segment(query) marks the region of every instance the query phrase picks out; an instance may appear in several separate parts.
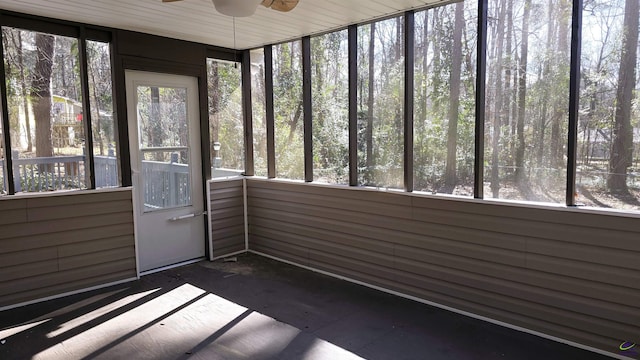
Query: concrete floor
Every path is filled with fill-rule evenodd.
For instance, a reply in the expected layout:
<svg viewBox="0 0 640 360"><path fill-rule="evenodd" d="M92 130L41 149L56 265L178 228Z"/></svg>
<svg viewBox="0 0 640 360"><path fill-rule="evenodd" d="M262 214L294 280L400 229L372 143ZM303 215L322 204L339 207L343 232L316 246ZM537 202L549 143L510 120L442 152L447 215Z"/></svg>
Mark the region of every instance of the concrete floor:
<svg viewBox="0 0 640 360"><path fill-rule="evenodd" d="M0 359L318 359L546 359L569 359L594 360L606 357L466 317L284 264L255 255L242 255L234 262L203 262L146 276L139 281L8 311L0 314Z"/></svg>

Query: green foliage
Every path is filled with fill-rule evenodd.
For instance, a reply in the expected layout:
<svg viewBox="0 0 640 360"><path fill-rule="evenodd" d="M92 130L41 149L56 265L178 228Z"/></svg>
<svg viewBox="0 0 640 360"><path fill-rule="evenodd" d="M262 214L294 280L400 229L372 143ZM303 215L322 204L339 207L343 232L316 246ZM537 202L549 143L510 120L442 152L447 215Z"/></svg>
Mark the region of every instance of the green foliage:
<svg viewBox="0 0 640 360"><path fill-rule="evenodd" d="M112 88L110 50L109 44L96 41L87 41L87 55L89 88L93 139L96 155L108 155L110 147L114 150L116 141L115 126L113 110L113 93Z"/></svg>
<svg viewBox="0 0 640 360"><path fill-rule="evenodd" d="M225 169L244 170L244 135L241 84L241 70L238 64L207 59L208 85L209 121L212 164L216 161L215 156L219 157L221 162L220 167ZM221 146L218 155L213 147L214 142L219 142Z"/></svg>
<svg viewBox="0 0 640 360"><path fill-rule="evenodd" d="M302 91L301 41L297 41L273 46L273 76L274 84L273 89L274 97L276 168L277 176L290 179L304 179L304 161Z"/></svg>
<svg viewBox="0 0 640 360"><path fill-rule="evenodd" d="M253 129L254 167L255 175L260 176L268 176L267 157L266 115L265 92L265 74L264 53L264 49L255 49L250 52L251 62L251 89Z"/></svg>
<svg viewBox="0 0 640 360"><path fill-rule="evenodd" d="M401 188L403 180L403 119L404 83L404 59L402 49L402 36L397 31L402 28L402 18L394 18L358 28L359 44L366 44L358 49L358 58L362 70L358 72L359 147L358 159L359 169L359 181L362 185ZM371 40L373 40L373 54L370 53ZM375 25L375 32L370 31ZM373 63L369 60L373 57ZM372 88L373 94L369 93Z"/></svg>
<svg viewBox="0 0 640 360"><path fill-rule="evenodd" d="M314 181L343 184L348 184L348 77L347 30L312 38L311 44L312 84L312 108Z"/></svg>
<svg viewBox="0 0 640 360"><path fill-rule="evenodd" d="M457 109L456 138L454 143L449 143L448 130L450 126L450 103L453 95L450 79L453 68L452 59L455 24L455 4L443 6L416 13L415 77L414 130L414 188L419 191L444 192L468 196L473 186L473 172L475 121L475 39L471 36L475 33L477 10L468 0L464 9L461 70L460 91L458 95L459 105ZM450 147L455 147L455 161L456 176L454 188L446 188L445 177L448 151Z"/></svg>
<svg viewBox="0 0 640 360"><path fill-rule="evenodd" d="M20 175L20 184L22 192L41 192L61 190L75 190L85 188L84 181L75 176L66 176L55 173L54 172L40 171L37 166L33 166L32 170Z"/></svg>

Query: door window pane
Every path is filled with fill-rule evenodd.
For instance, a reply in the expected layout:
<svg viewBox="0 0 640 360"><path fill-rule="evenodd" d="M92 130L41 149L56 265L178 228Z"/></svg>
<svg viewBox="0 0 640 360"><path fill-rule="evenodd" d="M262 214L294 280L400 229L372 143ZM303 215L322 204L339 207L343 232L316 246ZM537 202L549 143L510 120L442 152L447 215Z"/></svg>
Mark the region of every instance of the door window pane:
<svg viewBox="0 0 640 360"><path fill-rule="evenodd" d="M403 188L404 118L403 112L404 82L403 17L398 17L358 27L358 173L360 185Z"/></svg>
<svg viewBox="0 0 640 360"><path fill-rule="evenodd" d="M292 179L304 179L304 147L303 124L302 77L301 40L273 46L273 86L275 121L275 139L276 173L277 177Z"/></svg>
<svg viewBox="0 0 640 360"><path fill-rule="evenodd" d="M465 1L429 9L415 14L415 44L414 137L414 187L416 191L472 196L474 183L475 100L477 1Z"/></svg>
<svg viewBox="0 0 640 360"><path fill-rule="evenodd" d="M110 44L96 41L87 41L88 84L90 97L94 161L96 188L113 187L119 186L116 133L113 112L112 72L110 57Z"/></svg>
<svg viewBox="0 0 640 360"><path fill-rule="evenodd" d="M5 72L7 83L8 106L13 166L16 192L33 192L87 188L84 154L85 138L84 123L79 71L78 39L4 27L2 32L5 56Z"/></svg>
<svg viewBox="0 0 640 360"><path fill-rule="evenodd" d="M211 59L207 59L209 118L210 144L212 171L212 177L219 177L239 175L244 171L244 127L242 105L241 69L239 64Z"/></svg>
<svg viewBox="0 0 640 360"><path fill-rule="evenodd" d="M141 156L141 175L143 183L144 205L145 212L168 208L178 207L191 205L191 193L189 137L187 106L187 88L137 86L138 133Z"/></svg>
<svg viewBox="0 0 640 360"><path fill-rule="evenodd" d="M485 116L485 197L532 201L565 203L566 183L566 138L568 123L569 78L572 1L512 0L489 1L489 8L486 97Z"/></svg>
<svg viewBox="0 0 640 360"><path fill-rule="evenodd" d="M172 149L167 151L163 150L142 149L142 168L144 203L144 212L156 210L186 206L191 205L190 173L188 160L189 154L187 149Z"/></svg>
<svg viewBox="0 0 640 360"><path fill-rule="evenodd" d="M337 184L348 184L349 165L348 142L349 136L348 123L348 46L347 31L343 30L312 38L311 43L311 70L312 92L313 145L314 181Z"/></svg>
<svg viewBox="0 0 640 360"><path fill-rule="evenodd" d="M638 9L638 1L614 1L605 3L597 2L585 3L583 15L580 104L578 130L576 202L581 205L626 210L640 210L640 115L637 96L638 87L637 83ZM635 15L625 16L627 12Z"/></svg>

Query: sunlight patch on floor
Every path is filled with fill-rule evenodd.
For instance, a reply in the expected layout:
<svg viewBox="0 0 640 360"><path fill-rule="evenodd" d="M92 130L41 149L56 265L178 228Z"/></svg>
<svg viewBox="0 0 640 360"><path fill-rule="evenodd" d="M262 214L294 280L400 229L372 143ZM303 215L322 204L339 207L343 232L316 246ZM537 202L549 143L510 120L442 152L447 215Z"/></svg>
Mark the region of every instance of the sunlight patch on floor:
<svg viewBox="0 0 640 360"><path fill-rule="evenodd" d="M152 299L124 313L100 323L61 342L35 355L32 359L83 358L108 345L115 339L132 332L148 323L148 322L176 309L206 293L205 291L189 284L185 284L162 295ZM159 289L149 290L154 292ZM64 338L64 333L60 337ZM138 296L142 294L134 294Z"/></svg>
<svg viewBox="0 0 640 360"><path fill-rule="evenodd" d="M99 301L116 294L124 292L130 288L125 288L95 295L83 300L78 301L71 304L62 308L58 309L47 314L39 317L32 321L37 321L45 319L52 318L63 315Z"/></svg>
<svg viewBox="0 0 640 360"><path fill-rule="evenodd" d="M217 353L222 358L260 359L271 358L276 358L301 332L299 329L262 314L253 312L244 319L201 351L202 358L206 358L205 354Z"/></svg>
<svg viewBox="0 0 640 360"><path fill-rule="evenodd" d="M140 332L136 333L111 347L99 355L100 358L109 359L126 358L132 349L143 352L147 358L172 358L191 351L213 334L221 329L245 312L246 308L213 294L208 294L174 313L160 320L148 324L149 326Z"/></svg>
<svg viewBox="0 0 640 360"><path fill-rule="evenodd" d="M10 337L18 334L22 332L45 323L51 320L51 318L46 319L30 323L16 326L2 330L0 330L0 340L5 340Z"/></svg>
<svg viewBox="0 0 640 360"><path fill-rule="evenodd" d="M68 331L85 324L102 316L123 307L159 290L159 288L151 290L131 295L121 299L95 310L73 319L61 325L55 330L46 334L49 339L60 335Z"/></svg>
<svg viewBox="0 0 640 360"><path fill-rule="evenodd" d="M59 340L55 345L36 354L32 359L87 358L100 358L104 359L127 358L133 353L149 358L180 358L186 356L190 359L255 359L276 358L280 355L292 355L296 358L326 358L355 359L360 357L338 346L318 338L314 335L265 315L251 310L236 303L189 284L185 284L163 294L158 293L159 288L130 295L101 308L82 315L61 325L46 336ZM150 299L121 314L117 310L146 297Z"/></svg>
<svg viewBox="0 0 640 360"><path fill-rule="evenodd" d="M299 357L300 360L307 359L339 359L343 360L356 359L363 359L363 358L345 349L324 340L316 338L309 346L306 352ZM398 357L401 357L400 354L398 354Z"/></svg>

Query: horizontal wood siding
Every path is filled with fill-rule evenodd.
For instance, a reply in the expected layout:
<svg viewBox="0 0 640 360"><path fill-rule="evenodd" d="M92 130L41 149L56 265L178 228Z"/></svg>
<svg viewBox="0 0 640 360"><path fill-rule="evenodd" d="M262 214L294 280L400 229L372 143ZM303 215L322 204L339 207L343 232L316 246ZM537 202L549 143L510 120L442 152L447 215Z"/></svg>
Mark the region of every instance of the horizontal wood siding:
<svg viewBox="0 0 640 360"><path fill-rule="evenodd" d="M126 279L136 277L135 247L131 191L116 191L112 192L79 193L46 197L0 198L0 308L59 294Z"/></svg>
<svg viewBox="0 0 640 360"><path fill-rule="evenodd" d="M245 239L244 196L243 179L238 180L222 181L210 181L210 224L213 248L213 257L219 257L245 250Z"/></svg>
<svg viewBox="0 0 640 360"><path fill-rule="evenodd" d="M331 187L248 179L249 249L451 307L614 353L622 340L640 342L640 219L609 214L594 214L558 208L541 209L514 205L440 198L403 193Z"/></svg>

